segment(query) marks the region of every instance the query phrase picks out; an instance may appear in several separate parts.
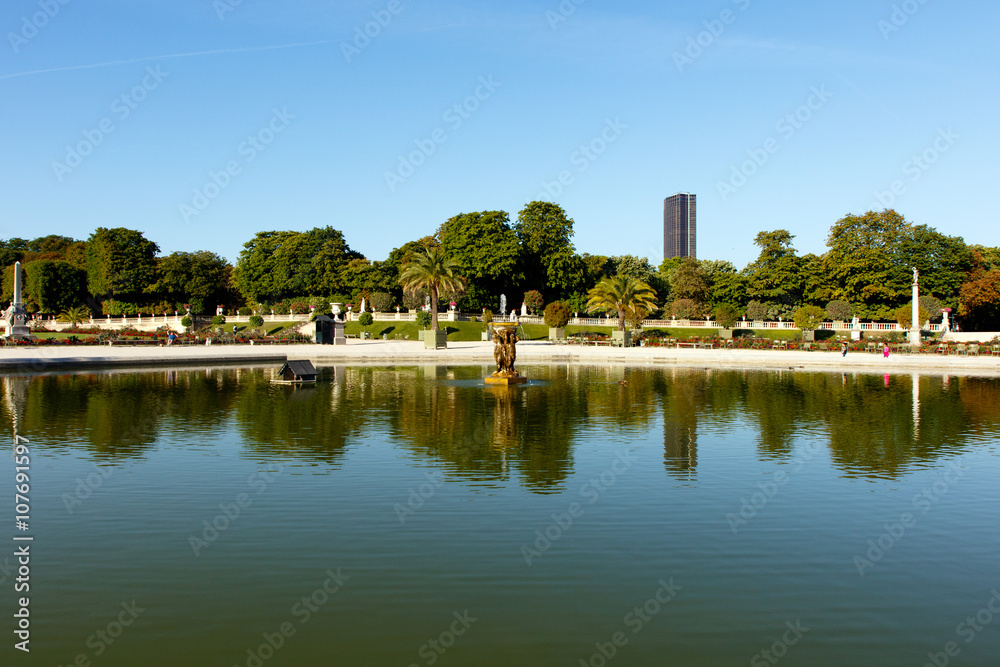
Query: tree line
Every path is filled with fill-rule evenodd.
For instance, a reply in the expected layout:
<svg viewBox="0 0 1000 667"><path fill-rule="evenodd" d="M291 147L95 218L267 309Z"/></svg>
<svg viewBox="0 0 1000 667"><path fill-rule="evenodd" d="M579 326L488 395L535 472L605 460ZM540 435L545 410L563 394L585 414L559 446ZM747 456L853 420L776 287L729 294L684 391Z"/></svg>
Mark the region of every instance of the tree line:
<svg viewBox="0 0 1000 667"><path fill-rule="evenodd" d="M29 312L54 314L82 304L96 313L113 315L183 311L210 315L217 308L286 311L336 302L359 304L363 297L382 310L419 308L430 295L418 290L403 290L401 277L414 258L433 250L449 260L461 279L437 295L441 303L455 302L462 311L499 310L499 295L506 294L509 308L519 307L527 291L533 311L558 299L575 312L586 312L590 291L604 279L617 278L642 282L654 291L642 311L651 316L687 318L717 316L720 311L754 319L791 319L800 306L816 306L837 319L894 320L896 311L910 302L911 266L919 270L922 295L935 297L934 305L951 308L967 328L1000 329L1000 248L966 244L961 237L948 236L926 225L915 225L893 210L845 216L831 225L825 254L797 254L789 230L762 231L754 237L758 258L742 269L725 260L667 259L655 267L644 257L578 253L573 243L574 222L559 205L537 201L527 204L512 222L507 211L463 212L444 221L434 233L396 246L384 260L370 260L351 248L342 232L327 226L306 231L265 231L246 242L234 266L212 251L176 252L161 257L158 245L136 230L99 228L84 241L62 236L0 240L0 266L4 267L3 296L11 300L14 261L24 266L24 301Z"/></svg>

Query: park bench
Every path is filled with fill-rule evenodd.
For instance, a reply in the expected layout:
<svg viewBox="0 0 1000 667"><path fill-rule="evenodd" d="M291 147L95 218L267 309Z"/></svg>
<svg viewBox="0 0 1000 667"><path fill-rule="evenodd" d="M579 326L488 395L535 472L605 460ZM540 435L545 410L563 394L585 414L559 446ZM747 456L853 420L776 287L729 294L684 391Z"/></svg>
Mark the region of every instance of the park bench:
<svg viewBox="0 0 1000 667"><path fill-rule="evenodd" d="M991 349L991 354L992 356L996 356L1000 355L1000 345L993 345Z"/></svg>
<svg viewBox="0 0 1000 667"><path fill-rule="evenodd" d="M166 343L162 340L154 339L152 340L120 340L108 341L108 346L164 346Z"/></svg>

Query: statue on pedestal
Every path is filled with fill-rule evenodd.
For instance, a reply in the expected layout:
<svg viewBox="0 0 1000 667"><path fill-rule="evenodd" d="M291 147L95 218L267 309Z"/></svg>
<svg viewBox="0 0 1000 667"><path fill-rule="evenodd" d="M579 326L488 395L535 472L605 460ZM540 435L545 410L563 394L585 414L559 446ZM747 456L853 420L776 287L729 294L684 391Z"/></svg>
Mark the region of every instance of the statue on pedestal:
<svg viewBox="0 0 1000 667"><path fill-rule="evenodd" d="M23 307L21 292L21 263L16 261L14 269L13 301L10 306L3 314L3 323L6 329L5 339L29 339L33 338L27 325L27 314Z"/></svg>

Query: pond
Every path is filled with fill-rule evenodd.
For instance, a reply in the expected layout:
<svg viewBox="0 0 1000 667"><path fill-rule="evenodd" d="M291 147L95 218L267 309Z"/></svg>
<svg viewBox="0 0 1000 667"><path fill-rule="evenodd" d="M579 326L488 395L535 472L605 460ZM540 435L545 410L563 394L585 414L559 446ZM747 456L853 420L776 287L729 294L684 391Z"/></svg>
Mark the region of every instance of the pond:
<svg viewBox="0 0 1000 667"><path fill-rule="evenodd" d="M4 467L2 505L12 536L31 535L30 593L14 593L17 541L0 551L4 614L10 620L22 595L30 595L30 656L15 649L12 633L0 652L3 664L290 666L294 665L854 665L993 664L1000 653L1000 493L1000 380L975 377L708 370L629 366L527 365L519 369L533 381L522 387L484 387L488 366L323 367L317 386L275 386L272 367L78 373L4 378L0 415L30 451L30 529L15 531L14 465Z"/></svg>

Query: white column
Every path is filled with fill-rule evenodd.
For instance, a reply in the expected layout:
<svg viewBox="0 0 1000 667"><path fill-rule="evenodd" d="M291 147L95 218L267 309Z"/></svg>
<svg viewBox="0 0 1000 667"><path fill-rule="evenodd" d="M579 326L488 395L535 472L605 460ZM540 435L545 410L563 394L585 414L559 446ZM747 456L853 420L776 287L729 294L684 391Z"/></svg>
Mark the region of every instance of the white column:
<svg viewBox="0 0 1000 667"><path fill-rule="evenodd" d="M920 346L920 340L919 303L919 295L918 272L914 266L913 271L912 296L912 302L911 309L912 317L911 328L909 334L909 344L916 346Z"/></svg>

